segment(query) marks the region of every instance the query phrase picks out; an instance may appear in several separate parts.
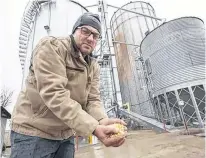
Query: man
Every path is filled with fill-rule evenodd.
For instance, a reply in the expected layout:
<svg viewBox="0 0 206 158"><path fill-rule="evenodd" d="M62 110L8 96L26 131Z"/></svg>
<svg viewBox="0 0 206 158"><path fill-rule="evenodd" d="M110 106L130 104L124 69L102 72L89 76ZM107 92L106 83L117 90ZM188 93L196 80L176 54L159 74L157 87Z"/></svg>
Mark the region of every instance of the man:
<svg viewBox="0 0 206 158"><path fill-rule="evenodd" d="M78 19L73 28L72 35L66 38L45 37L37 45L33 52L33 56L28 77L26 81L26 88L20 94L13 113L12 118L11 145L11 158L74 158L74 134L84 136L88 136L93 133L105 146L110 146L117 147L123 144L125 140L124 136L120 137L109 137L118 132L111 124L118 123L126 124L119 119L109 119L104 112L100 101L99 82L99 77L100 69L98 63L90 55L94 49L100 37L101 31L100 21L98 15L90 13L86 13Z"/></svg>

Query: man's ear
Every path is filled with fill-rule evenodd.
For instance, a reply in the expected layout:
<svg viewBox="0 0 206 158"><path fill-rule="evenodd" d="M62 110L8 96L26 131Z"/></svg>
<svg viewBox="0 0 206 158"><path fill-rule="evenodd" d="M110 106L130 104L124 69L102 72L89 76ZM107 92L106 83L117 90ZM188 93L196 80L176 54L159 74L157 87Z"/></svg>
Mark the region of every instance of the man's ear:
<svg viewBox="0 0 206 158"><path fill-rule="evenodd" d="M75 34L76 30L72 35L74 37L76 37L76 32Z"/></svg>
<svg viewBox="0 0 206 158"><path fill-rule="evenodd" d="M76 31L72 34L74 38L74 40L77 40L77 35Z"/></svg>
<svg viewBox="0 0 206 158"><path fill-rule="evenodd" d="M75 30L75 32L73 34L74 39L77 39L80 34L79 30Z"/></svg>

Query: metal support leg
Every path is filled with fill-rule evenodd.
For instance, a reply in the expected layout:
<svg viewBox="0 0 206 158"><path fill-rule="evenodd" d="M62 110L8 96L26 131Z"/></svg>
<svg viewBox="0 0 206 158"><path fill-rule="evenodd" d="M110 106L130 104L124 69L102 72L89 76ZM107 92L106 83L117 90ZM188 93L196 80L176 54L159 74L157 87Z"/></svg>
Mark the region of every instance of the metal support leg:
<svg viewBox="0 0 206 158"><path fill-rule="evenodd" d="M206 92L206 88L205 90L206 87L204 83L203 86L203 87Z"/></svg>
<svg viewBox="0 0 206 158"><path fill-rule="evenodd" d="M194 96L193 91L191 87L188 87L192 101L193 104L195 109L196 115L198 119L200 129L201 128L205 127L204 126L203 123L199 110Z"/></svg>
<svg viewBox="0 0 206 158"><path fill-rule="evenodd" d="M164 97L166 102L167 107L169 111L169 115L171 122L171 123L174 127L174 123L172 115L169 104L168 99L166 93L164 93Z"/></svg>
<svg viewBox="0 0 206 158"><path fill-rule="evenodd" d="M181 117L183 121L184 126L187 132L188 135L189 133L186 122L184 116L183 110L182 107L180 107L179 103L178 105L180 112ZM179 95L177 91L178 90L175 90L175 94L178 102L180 101Z"/></svg>
<svg viewBox="0 0 206 158"><path fill-rule="evenodd" d="M157 95L158 107L160 111L160 116L163 123L164 121L164 119L162 113L163 115L160 104L159 97Z"/></svg>

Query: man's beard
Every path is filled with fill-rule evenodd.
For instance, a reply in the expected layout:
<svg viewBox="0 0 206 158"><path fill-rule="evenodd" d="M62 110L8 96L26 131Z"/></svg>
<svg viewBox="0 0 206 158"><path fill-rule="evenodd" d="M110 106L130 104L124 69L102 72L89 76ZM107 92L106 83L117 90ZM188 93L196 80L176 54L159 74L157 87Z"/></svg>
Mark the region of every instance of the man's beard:
<svg viewBox="0 0 206 158"><path fill-rule="evenodd" d="M92 53L93 51L93 49L90 49L90 51L88 50L81 50L82 55L88 55Z"/></svg>

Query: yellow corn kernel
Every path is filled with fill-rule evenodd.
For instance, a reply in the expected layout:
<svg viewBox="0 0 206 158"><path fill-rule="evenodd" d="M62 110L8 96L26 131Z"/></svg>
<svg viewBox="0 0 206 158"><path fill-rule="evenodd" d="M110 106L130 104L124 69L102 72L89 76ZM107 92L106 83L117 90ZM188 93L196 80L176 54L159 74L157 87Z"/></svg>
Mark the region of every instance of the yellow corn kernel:
<svg viewBox="0 0 206 158"><path fill-rule="evenodd" d="M111 136L111 137L115 137L124 135L125 133L126 128L127 129L124 125L120 124L117 124L117 123L113 125L117 128L118 132L118 133Z"/></svg>

